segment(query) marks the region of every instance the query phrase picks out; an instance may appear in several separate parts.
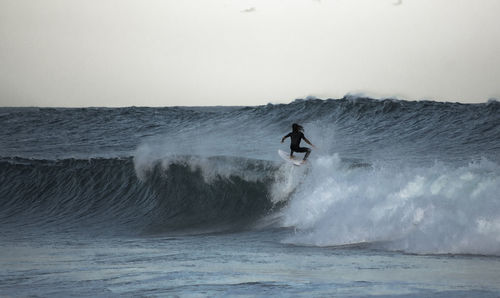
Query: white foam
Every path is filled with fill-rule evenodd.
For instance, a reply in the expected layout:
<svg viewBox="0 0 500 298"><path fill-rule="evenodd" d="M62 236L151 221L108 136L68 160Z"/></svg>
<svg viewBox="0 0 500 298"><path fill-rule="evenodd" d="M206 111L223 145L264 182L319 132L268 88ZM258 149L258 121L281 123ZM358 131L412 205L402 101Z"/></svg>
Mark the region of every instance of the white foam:
<svg viewBox="0 0 500 298"><path fill-rule="evenodd" d="M417 168L398 168L385 165L375 165L371 168L361 168L349 169L347 165L341 163L337 155L320 157L312 160L311 171L293 195L288 207L283 211L282 226L296 227L297 233L285 241L296 244L326 246L370 242L380 242L390 249L419 253L463 253L500 255L500 166L487 160L472 163L463 167L454 167L436 162L433 166Z"/></svg>

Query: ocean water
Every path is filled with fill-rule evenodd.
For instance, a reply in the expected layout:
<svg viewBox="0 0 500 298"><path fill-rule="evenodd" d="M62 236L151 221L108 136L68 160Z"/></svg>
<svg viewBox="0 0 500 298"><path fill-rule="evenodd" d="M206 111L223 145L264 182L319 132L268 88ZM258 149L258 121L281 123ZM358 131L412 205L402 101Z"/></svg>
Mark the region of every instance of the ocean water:
<svg viewBox="0 0 500 298"><path fill-rule="evenodd" d="M471 297L500 297L500 103L465 104L425 101L415 102L346 97L334 100L297 100L289 104L246 107L92 108L0 108L0 297L63 297L210 296ZM281 145L280 138L289 132L293 122L303 124L307 138L316 145L306 166L296 167L281 160L276 150L288 150L289 140Z"/></svg>

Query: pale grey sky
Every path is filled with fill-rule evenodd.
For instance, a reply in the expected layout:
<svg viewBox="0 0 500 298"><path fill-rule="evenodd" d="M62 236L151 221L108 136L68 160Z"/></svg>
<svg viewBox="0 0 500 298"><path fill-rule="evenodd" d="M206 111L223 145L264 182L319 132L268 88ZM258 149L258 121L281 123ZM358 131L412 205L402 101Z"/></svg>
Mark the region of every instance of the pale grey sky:
<svg viewBox="0 0 500 298"><path fill-rule="evenodd" d="M484 102L493 97L500 97L500 0L209 0L0 0L0 106L131 106L214 105L256 105L269 103L283 103L308 96L339 98L348 93L362 93L380 98L389 97L411 100L427 99L439 101Z"/></svg>

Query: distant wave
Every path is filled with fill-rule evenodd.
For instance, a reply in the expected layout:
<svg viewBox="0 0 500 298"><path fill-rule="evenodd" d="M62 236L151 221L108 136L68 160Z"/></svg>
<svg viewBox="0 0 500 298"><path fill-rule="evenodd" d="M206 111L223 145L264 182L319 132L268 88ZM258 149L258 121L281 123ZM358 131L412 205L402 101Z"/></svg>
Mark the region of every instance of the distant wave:
<svg viewBox="0 0 500 298"><path fill-rule="evenodd" d="M171 146L165 150L173 154L197 154L207 152L211 154L260 158L270 152L274 158L276 140L289 130L292 122L303 123L307 134L325 140L321 145L345 156L365 157L388 147L395 157L406 158L419 155L432 160L451 157L457 160L471 156L488 158L500 162L500 103L495 101L479 104L446 103L427 101L377 100L348 96L342 99L322 100L318 99L298 100L291 103L250 107L224 107L118 108L49 109L45 108L0 108L0 137L3 143L0 147L0 156L7 157L20 156L26 158L49 159L131 156L146 138L165 136ZM188 151L203 143L198 153Z"/></svg>

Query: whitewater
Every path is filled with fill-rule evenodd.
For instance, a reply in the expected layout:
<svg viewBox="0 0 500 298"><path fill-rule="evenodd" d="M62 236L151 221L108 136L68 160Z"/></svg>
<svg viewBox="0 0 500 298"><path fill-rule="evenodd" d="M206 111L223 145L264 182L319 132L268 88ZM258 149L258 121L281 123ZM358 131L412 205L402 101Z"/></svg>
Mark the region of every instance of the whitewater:
<svg viewBox="0 0 500 298"><path fill-rule="evenodd" d="M304 99L285 104L243 107L0 108L0 296L185 296L370 296L497 297L500 293L500 104L493 100L478 105L427 101L384 100L347 96L341 99ZM278 149L288 151L288 143L279 142L291 129L291 123L300 123L305 129L305 135L316 145L306 165L297 167L282 161L277 153Z"/></svg>

